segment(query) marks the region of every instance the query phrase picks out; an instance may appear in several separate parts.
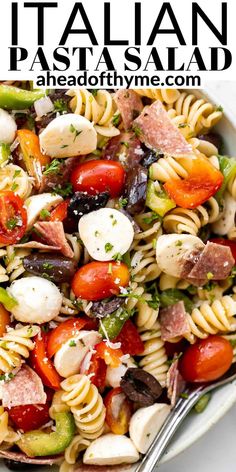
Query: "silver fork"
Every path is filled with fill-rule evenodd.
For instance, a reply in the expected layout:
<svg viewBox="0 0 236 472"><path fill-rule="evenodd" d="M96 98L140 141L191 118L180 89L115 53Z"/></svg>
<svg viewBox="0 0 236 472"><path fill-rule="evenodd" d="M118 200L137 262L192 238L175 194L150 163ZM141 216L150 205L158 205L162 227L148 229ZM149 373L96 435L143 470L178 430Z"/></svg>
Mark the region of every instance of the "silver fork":
<svg viewBox="0 0 236 472"><path fill-rule="evenodd" d="M205 394L236 379L236 366L235 363L225 375L215 382L207 384L199 384L195 387L189 388L184 392L188 398L180 398L175 407L169 415L161 429L155 438L149 449L136 469L135 472L152 472L155 467L159 462L165 450L171 439L186 416L201 397Z"/></svg>

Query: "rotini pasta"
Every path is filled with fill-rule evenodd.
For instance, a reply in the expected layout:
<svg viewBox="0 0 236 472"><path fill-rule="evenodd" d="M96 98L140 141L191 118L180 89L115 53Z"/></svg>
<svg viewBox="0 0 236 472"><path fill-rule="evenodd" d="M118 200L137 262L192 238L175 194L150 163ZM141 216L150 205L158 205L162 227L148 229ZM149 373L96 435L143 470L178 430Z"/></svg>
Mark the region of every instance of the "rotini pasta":
<svg viewBox="0 0 236 472"><path fill-rule="evenodd" d="M194 308L192 312L188 317L191 333L198 338L204 339L211 334L221 333L229 331L234 331L236 328L236 319L233 317L236 313L236 303L230 295L226 295L219 299L215 300L211 303L204 301L198 308Z"/></svg>
<svg viewBox="0 0 236 472"><path fill-rule="evenodd" d="M171 179L175 179L177 180L181 178L188 178L188 172L181 163L181 159L175 159L169 156L161 158L150 166L149 175L152 180L156 180L160 182L166 182Z"/></svg>
<svg viewBox="0 0 236 472"><path fill-rule="evenodd" d="M70 90L66 93L72 97L73 97L70 103L70 106L73 112L79 115L83 115L86 118L94 123L96 131L102 136L108 137L112 137L117 135L121 132L112 124L112 120L116 109L112 96L108 91L104 90L98 90L95 96L87 90L83 89L77 89L75 90Z"/></svg>
<svg viewBox="0 0 236 472"><path fill-rule="evenodd" d="M39 326L29 325L16 329L11 329L4 335L0 339L0 372L4 374L12 372L15 368L20 366L22 362L22 358L26 360L29 356L29 352L34 348L34 342L30 339L40 332Z"/></svg>
<svg viewBox="0 0 236 472"><path fill-rule="evenodd" d="M140 96L149 98L153 100L159 100L167 104L172 104L179 98L180 94L179 90L173 89L135 89L135 92L139 94Z"/></svg>
<svg viewBox="0 0 236 472"><path fill-rule="evenodd" d="M160 308L154 308L147 303L147 302L152 300L152 298L151 294L147 293L143 293L141 298L138 302L136 306L137 311L136 316L136 322L137 326L141 329L152 329L158 317L159 309Z"/></svg>
<svg viewBox="0 0 236 472"><path fill-rule="evenodd" d="M220 216L220 212L219 205L216 199L212 197L208 201L206 207L201 205L194 210L190 210L182 208L175 208L166 214L163 221L163 226L167 233L185 233L195 235L197 235L201 227L214 222L217 221Z"/></svg>
<svg viewBox="0 0 236 472"><path fill-rule="evenodd" d="M8 443L12 444L18 441L20 437L20 435L11 428L8 423L9 418L8 413L8 412L3 410L5 409L1 406L0 407L0 445L2 445L2 443Z"/></svg>
<svg viewBox="0 0 236 472"><path fill-rule="evenodd" d="M165 273L161 273L160 277L159 278L159 287L161 291L163 291L172 288L183 289L183 290L187 288L190 284L189 282L179 278L172 276L169 275Z"/></svg>
<svg viewBox="0 0 236 472"><path fill-rule="evenodd" d="M28 175L22 168L17 165L9 164L4 167L0 169L0 191L4 190L9 192L9 190L13 191L22 198L25 199L29 196L32 189L31 179Z"/></svg>
<svg viewBox="0 0 236 472"><path fill-rule="evenodd" d="M90 382L89 378L84 375L75 375L68 378L61 383L61 386L65 393L62 395L62 399L70 408L74 416L76 425L81 436L86 439L94 439L98 437L103 433L105 418L105 409L102 398L97 389L97 387Z"/></svg>
<svg viewBox="0 0 236 472"><path fill-rule="evenodd" d="M25 269L23 265L23 258L29 255L31 251L29 250L31 249L21 248L14 248L16 247L10 245L6 247L6 252L4 256L5 266L6 273L10 282L14 281L16 279L22 275L25 271Z"/></svg>
<svg viewBox="0 0 236 472"><path fill-rule="evenodd" d="M162 386L166 386L166 379L168 368L167 357L164 345L164 343L161 338L161 334L159 322L157 320L151 330L141 330L140 332L141 338L144 344L144 351L142 354L142 358L139 362L139 366L145 370L150 373L159 381Z"/></svg>
<svg viewBox="0 0 236 472"><path fill-rule="evenodd" d="M175 102L173 108L171 104L167 106L168 110L174 109L178 117L183 117L184 121L181 122L180 127L180 131L184 130L185 135L185 127L187 127L192 136L196 136L201 132L206 131L214 126L222 117L222 111L218 110L210 103L201 98L199 100L194 94L189 94L185 92L181 92L180 95Z"/></svg>
<svg viewBox="0 0 236 472"><path fill-rule="evenodd" d="M68 447L66 448L65 453L65 461L69 464L75 464L80 453L86 449L90 444L90 440L86 439L79 434L74 437L74 438Z"/></svg>

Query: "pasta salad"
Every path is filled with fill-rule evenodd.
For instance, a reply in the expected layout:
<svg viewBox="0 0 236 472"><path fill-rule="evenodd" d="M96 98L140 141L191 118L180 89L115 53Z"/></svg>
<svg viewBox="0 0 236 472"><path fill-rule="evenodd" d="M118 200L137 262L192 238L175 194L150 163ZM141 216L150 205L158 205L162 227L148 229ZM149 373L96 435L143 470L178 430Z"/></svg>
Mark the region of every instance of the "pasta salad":
<svg viewBox="0 0 236 472"><path fill-rule="evenodd" d="M61 472L83 471L88 466L118 466L137 462L146 452L171 411L189 383L210 382L222 376L236 359L236 291L235 287L236 231L236 160L224 154L222 138L214 128L223 115L223 110L191 92L173 89L101 90L36 90L27 82L0 82L0 428L0 455L10 469L25 470L28 464L58 464ZM209 400L207 396L195 408L201 412Z"/></svg>

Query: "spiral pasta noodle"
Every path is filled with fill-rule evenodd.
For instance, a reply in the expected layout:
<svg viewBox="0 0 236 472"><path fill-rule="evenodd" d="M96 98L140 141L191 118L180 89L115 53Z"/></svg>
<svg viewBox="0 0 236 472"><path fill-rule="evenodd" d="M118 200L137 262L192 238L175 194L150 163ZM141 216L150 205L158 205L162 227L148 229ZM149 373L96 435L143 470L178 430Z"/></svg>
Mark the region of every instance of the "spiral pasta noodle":
<svg viewBox="0 0 236 472"><path fill-rule="evenodd" d="M195 235L197 235L200 229L207 224L215 222L219 218L220 212L219 205L216 199L212 197L208 201L208 208L201 205L194 210L190 210L179 207L172 210L165 216L163 222L163 226L167 233L179 233L177 234L185 233Z"/></svg>
<svg viewBox="0 0 236 472"><path fill-rule="evenodd" d="M1 405L0 408L0 445L5 442L6 443L12 443L12 444L18 441L20 437L18 433L13 430L9 425L8 422L9 419L8 412L3 410L5 409Z"/></svg>
<svg viewBox="0 0 236 472"><path fill-rule="evenodd" d="M69 406L74 417L79 434L86 439L94 439L98 437L103 433L105 418L105 407L101 396L98 391L97 387L90 382L89 378L84 375L74 375L64 380L61 384L61 386L65 393L62 396L62 400Z"/></svg>
<svg viewBox="0 0 236 472"><path fill-rule="evenodd" d="M164 183L171 179L179 180L181 178L188 178L188 172L181 163L181 159L175 159L170 156L161 158L150 166L149 175L152 180L157 180Z"/></svg>
<svg viewBox="0 0 236 472"><path fill-rule="evenodd" d="M217 282L219 283L213 282L212 282L208 288L202 287L198 287L197 290L197 295L199 300L203 301L207 300L211 302L216 299L219 299L223 297L225 291L226 292L232 285L232 279L228 278L225 280Z"/></svg>
<svg viewBox="0 0 236 472"><path fill-rule="evenodd" d="M62 399L63 394L64 396L64 391L62 390L57 390L59 391L55 392L53 396L51 405L49 410L49 414L52 419L55 419L55 415L56 413L67 412L71 409L69 407Z"/></svg>
<svg viewBox="0 0 236 472"><path fill-rule="evenodd" d="M168 360L164 345L164 343L161 338L160 324L157 320L151 330L140 330L140 335L142 340L144 344L144 351L142 354L142 358L139 362L139 366L154 376L160 383L163 387L166 385L166 381L168 368L167 360Z"/></svg>
<svg viewBox="0 0 236 472"><path fill-rule="evenodd" d="M137 312L136 313L136 322L137 326L141 329L152 329L158 317L159 312L159 308L156 309L151 307L147 302L152 300L152 298L151 294L147 293L143 293L143 294L140 300L138 300L136 307Z"/></svg>
<svg viewBox="0 0 236 472"><path fill-rule="evenodd" d="M159 287L161 291L163 291L172 288L183 289L183 290L189 287L190 283L187 281L183 279L178 278L162 272L159 278Z"/></svg>
<svg viewBox="0 0 236 472"><path fill-rule="evenodd" d="M29 325L18 329L12 329L10 330L0 338L0 370L1 374L9 373L13 371L15 368L20 366L22 362L22 358L27 359L29 356L29 351L33 350L34 346L34 342L30 339L40 332L40 327L33 325Z"/></svg>
<svg viewBox="0 0 236 472"><path fill-rule="evenodd" d="M192 334L198 338L202 339L206 338L209 334L215 334L221 332L234 331L236 328L236 319L233 317L236 313L236 303L231 296L226 295L219 299L215 300L211 303L204 301L198 308L194 308L190 316L188 313L188 319L191 331Z"/></svg>
<svg viewBox="0 0 236 472"><path fill-rule="evenodd" d="M83 89L78 89L74 90L69 90L66 94L74 98L70 102L70 106L72 110L75 114L81 115L94 123L97 133L102 136L109 137L117 136L120 132L112 123L112 119L116 110L116 108L112 96L108 91L104 90L98 90L95 96L87 90Z"/></svg>
<svg viewBox="0 0 236 472"><path fill-rule="evenodd" d="M11 283L13 281L22 275L25 271L25 269L23 265L23 259L31 253L30 249L22 248L15 248L14 246L10 245L6 247L6 252L4 260L5 260L6 273L8 276Z"/></svg>
<svg viewBox="0 0 236 472"><path fill-rule="evenodd" d="M135 92L139 94L140 96L149 98L153 100L161 100L159 101L164 102L167 104L172 104L179 98L180 94L180 92L176 89L135 89Z"/></svg>
<svg viewBox="0 0 236 472"><path fill-rule="evenodd" d="M32 186L30 178L26 172L22 168L17 165L9 164L4 167L0 169L0 191L13 191L22 198L24 199L29 196L32 189Z"/></svg>
<svg viewBox="0 0 236 472"><path fill-rule="evenodd" d="M90 440L86 439L79 434L77 434L73 439L69 446L66 448L65 453L65 461L69 464L75 464L80 453L86 449L90 444Z"/></svg>
<svg viewBox="0 0 236 472"><path fill-rule="evenodd" d="M187 92L181 92L180 95L175 102L174 106L170 105L167 106L168 111L173 108L179 118L179 116L183 117L184 121L182 121L180 131L185 128L183 127L184 123L189 130L192 135L198 135L200 132L205 131L213 127L222 117L222 111L218 110L209 102L201 98L198 99L195 95L186 93Z"/></svg>

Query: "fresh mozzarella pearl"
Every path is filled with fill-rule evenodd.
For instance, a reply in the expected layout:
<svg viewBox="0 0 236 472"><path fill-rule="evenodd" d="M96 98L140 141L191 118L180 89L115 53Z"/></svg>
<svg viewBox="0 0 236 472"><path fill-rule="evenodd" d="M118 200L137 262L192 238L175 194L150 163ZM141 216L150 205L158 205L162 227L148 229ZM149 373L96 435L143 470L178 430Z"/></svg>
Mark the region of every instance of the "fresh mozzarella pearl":
<svg viewBox="0 0 236 472"><path fill-rule="evenodd" d="M41 277L33 276L19 279L13 282L7 290L10 296L11 296L17 301L17 305L13 306L12 313L16 320L25 323L37 323L39 324L51 321L53 319L59 314L62 302L62 296L56 285L50 281Z"/></svg>
<svg viewBox="0 0 236 472"><path fill-rule="evenodd" d="M161 271L175 277L181 277L181 276L186 259L187 256L194 251L198 251L203 250L205 246L201 239L196 236L184 234L166 234L168 235L163 235L158 238L156 246L156 257L157 263Z"/></svg>
<svg viewBox="0 0 236 472"><path fill-rule="evenodd" d="M129 430L130 436L137 450L143 454L145 454L153 441L156 435L161 428L164 422L170 411L170 406L166 404L155 404L148 407L138 409L131 418Z"/></svg>
<svg viewBox="0 0 236 472"><path fill-rule="evenodd" d="M86 355L91 349L94 345L99 343L102 338L97 331L88 331L82 330L76 335L65 343L56 353L54 359L54 364L57 371L62 377L66 378L79 372L81 363Z"/></svg>
<svg viewBox="0 0 236 472"><path fill-rule="evenodd" d="M139 459L139 454L136 449L132 441L126 436L109 433L100 437L91 443L84 454L83 461L84 464L99 465L115 465L125 463L136 463Z"/></svg>
<svg viewBox="0 0 236 472"><path fill-rule="evenodd" d="M108 261L113 259L116 254L124 255L128 251L132 243L134 235L134 231L133 226L129 219L124 214L117 210L108 208L103 208L96 211L91 212L83 216L82 217L79 222L79 231L80 237L89 253L92 258L99 261Z"/></svg>
<svg viewBox="0 0 236 472"><path fill-rule="evenodd" d="M52 157L57 157L62 158L88 154L95 150L97 146L97 134L92 123L87 119L82 116L74 114L65 114L59 116L50 122L44 130L39 136L40 144L42 152Z"/></svg>
<svg viewBox="0 0 236 472"><path fill-rule="evenodd" d="M17 127L15 121L11 115L6 111L2 109L0 109L0 142L8 144L10 144L14 141L16 133Z"/></svg>
<svg viewBox="0 0 236 472"><path fill-rule="evenodd" d="M45 209L49 211L52 208L59 204L63 199L61 196L52 194L53 193L41 193L43 194L34 195L25 200L25 205L27 212L27 230L31 228L38 218L41 212L41 211Z"/></svg>

